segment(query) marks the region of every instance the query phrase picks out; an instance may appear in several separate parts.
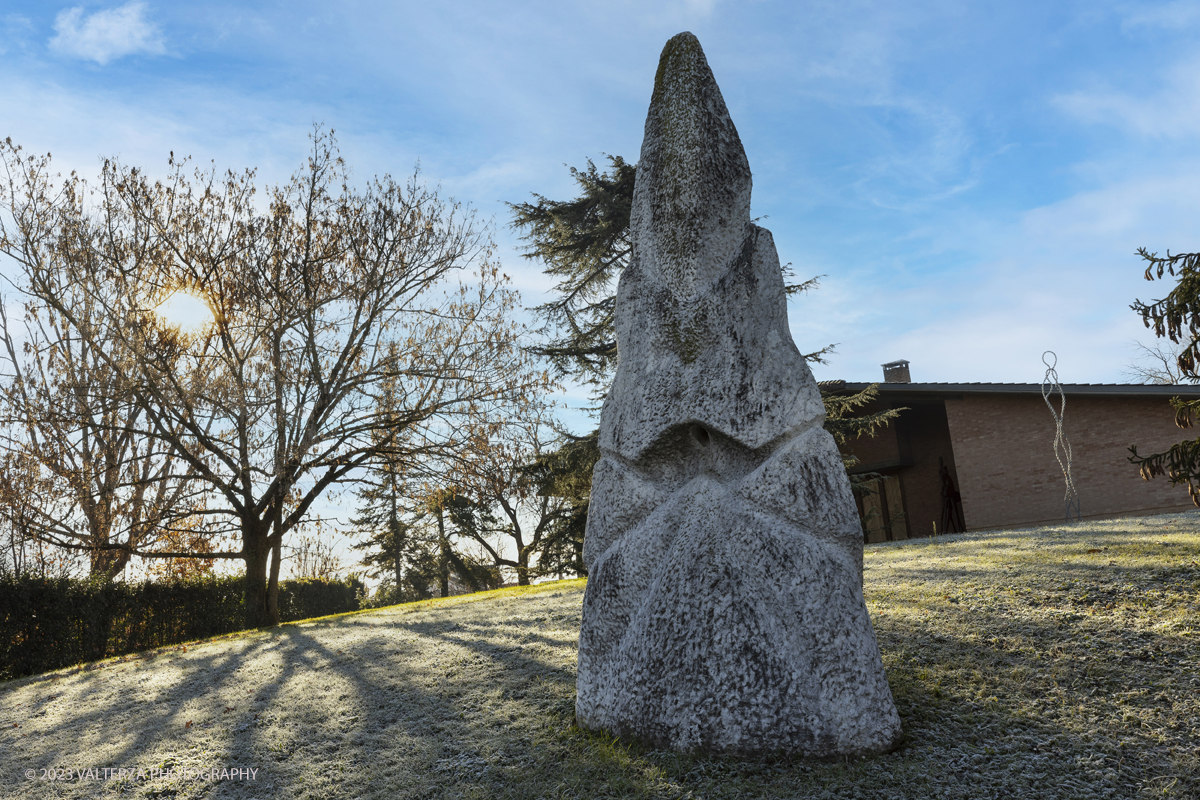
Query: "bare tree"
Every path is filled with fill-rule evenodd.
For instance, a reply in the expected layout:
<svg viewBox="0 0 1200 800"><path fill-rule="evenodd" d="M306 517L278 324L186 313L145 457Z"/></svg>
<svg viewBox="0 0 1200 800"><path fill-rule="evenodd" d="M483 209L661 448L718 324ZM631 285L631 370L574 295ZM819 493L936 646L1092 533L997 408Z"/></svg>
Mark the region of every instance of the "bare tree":
<svg viewBox="0 0 1200 800"><path fill-rule="evenodd" d="M154 580L187 580L213 574L215 562L209 555L219 546L212 535L201 527L199 518L193 517L177 521L159 532L155 549L162 552L188 553L188 555L156 557L152 556L143 558L142 563L148 576Z"/></svg>
<svg viewBox="0 0 1200 800"><path fill-rule="evenodd" d="M517 299L490 258L491 246L462 211L416 181L398 184L386 176L353 190L331 134L315 133L308 164L286 185L268 190L262 211L255 204L254 175L195 171L193 183L173 156L168 179L152 182L137 169L107 161L91 205L57 201L50 192L49 159L25 157L11 143L4 152L10 187L2 202L13 221L0 232L0 249L23 267L33 292L87 341L99 343L87 320L60 299L74 293L109 298L104 306L120 338L109 365L128 376L141 415L135 429L177 452L205 500L187 516L203 518L205 529L234 536L241 549L210 552L205 557L241 559L246 564L248 625L278 623L278 576L284 537L304 522L315 499L382 457L409 463L435 457L458 445L461 420L545 380L533 371L510 369L520 328L508 319ZM197 294L213 309L214 323L195 334L169 329L152 311L162 297L181 288ZM396 409L382 412L376 399L387 380L397 385ZM88 231L83 241L65 248L59 231L74 226ZM109 548L165 558L196 554L143 551L123 543ZM82 189L74 175L65 184L76 196ZM468 283L454 282L468 267L474 270Z"/></svg>
<svg viewBox="0 0 1200 800"><path fill-rule="evenodd" d="M542 396L535 396L512 408L493 425L476 425L457 478L460 491L481 509L477 524L463 531L484 549L496 564L516 571L518 585L528 585L533 573L534 561L554 525L569 515L572 509L569 499L541 491L542 484L532 467L556 441L551 418L551 408ZM505 557L504 539L511 541L515 557Z"/></svg>
<svg viewBox="0 0 1200 800"><path fill-rule="evenodd" d="M18 576L27 574L48 577L64 577L75 574L81 555L76 551L59 549L48 545L34 534L34 522L40 515L40 499L45 492L46 481L35 463L31 463L24 452L8 450L0 454L0 575L8 574Z"/></svg>
<svg viewBox="0 0 1200 800"><path fill-rule="evenodd" d="M1134 345L1137 351L1136 360L1126 365L1123 374L1127 377L1141 382L1164 385L1172 385L1186 383L1195 383L1196 379L1185 376L1178 366L1179 358L1187 347L1184 343L1175 343L1168 341L1158 341L1151 347L1136 341Z"/></svg>
<svg viewBox="0 0 1200 800"><path fill-rule="evenodd" d="M25 298L23 326L15 330L0 302L0 370L0 403L6 418L0 442L11 454L21 454L21 466L8 464L36 485L36 502L30 504L17 492L8 493L9 508L22 515L26 534L52 546L87 553L90 575L111 579L127 566L132 549L152 547L163 529L164 522L184 498L185 484L173 471L181 465L167 441L135 433L142 410L135 404L129 380L111 364L120 344L98 299L78 294L58 298L58 302L72 306L79 322L87 327L91 336L82 338L54 309L39 301L26 287L20 287ZM109 549L112 544L124 545L125 549Z"/></svg>
<svg viewBox="0 0 1200 800"><path fill-rule="evenodd" d="M292 574L294 578L309 579L336 580L340 578L342 567L340 559L334 550L333 544L323 530L319 529L298 535L296 544L291 548Z"/></svg>

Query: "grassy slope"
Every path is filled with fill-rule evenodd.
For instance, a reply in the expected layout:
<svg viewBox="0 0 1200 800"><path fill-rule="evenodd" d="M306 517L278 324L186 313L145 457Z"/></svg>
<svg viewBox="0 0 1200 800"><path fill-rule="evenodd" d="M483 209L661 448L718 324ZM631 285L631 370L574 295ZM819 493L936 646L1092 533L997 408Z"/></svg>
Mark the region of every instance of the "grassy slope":
<svg viewBox="0 0 1200 800"><path fill-rule="evenodd" d="M1083 798L1200 795L1200 608L1200 515L1189 514L1018 532L971 535L870 547L867 554L866 594L908 738L897 753L848 763L742 762L647 751L572 728L574 665L583 583L569 582L529 591L489 593L488 602L440 601L296 624L0 684L0 795L25 797L129 795L159 797L640 797ZM150 780L26 781L24 770L51 767L207 767L256 767L254 781Z"/></svg>

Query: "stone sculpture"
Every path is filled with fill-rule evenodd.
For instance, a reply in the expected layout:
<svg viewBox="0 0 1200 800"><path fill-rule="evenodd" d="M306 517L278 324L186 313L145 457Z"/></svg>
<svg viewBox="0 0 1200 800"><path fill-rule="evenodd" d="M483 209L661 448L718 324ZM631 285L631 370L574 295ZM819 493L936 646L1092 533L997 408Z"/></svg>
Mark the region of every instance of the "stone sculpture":
<svg viewBox="0 0 1200 800"><path fill-rule="evenodd" d="M750 221L751 172L738 135L696 37L684 32L668 40L658 67L637 173L631 224L634 251L618 287L615 315L621 362L601 413L600 459L594 474L583 556L589 571L579 649L576 714L579 725L682 751L750 753L781 751L816 757L884 752L899 741L900 726L862 594L862 533L843 466L831 436L822 427L824 409L814 378L790 337L781 269L771 234Z"/></svg>

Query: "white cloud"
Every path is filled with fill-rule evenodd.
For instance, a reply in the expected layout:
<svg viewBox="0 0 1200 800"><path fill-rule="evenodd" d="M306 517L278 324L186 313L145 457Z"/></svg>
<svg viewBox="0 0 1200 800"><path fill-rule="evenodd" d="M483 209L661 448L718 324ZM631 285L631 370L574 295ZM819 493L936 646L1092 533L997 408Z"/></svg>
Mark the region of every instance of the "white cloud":
<svg viewBox="0 0 1200 800"><path fill-rule="evenodd" d="M82 7L75 7L62 11L56 16L54 27L56 34L49 42L50 48L61 54L94 61L103 65L114 59L138 53L161 54L165 52L162 36L157 27L145 18L145 5L140 2L130 2L121 6L85 15Z"/></svg>
<svg viewBox="0 0 1200 800"><path fill-rule="evenodd" d="M1200 22L1200 7L1192 0L1178 0L1149 8L1141 7L1126 17L1122 24L1123 29L1142 27L1173 29L1183 29Z"/></svg>
<svg viewBox="0 0 1200 800"><path fill-rule="evenodd" d="M1118 382L1127 380L1128 364L1137 358L1129 343L1156 341L1129 306L1136 299L1147 301L1164 296L1173 282L1146 283L1136 247L1175 252L1198 250L1194 221L1200 210L1200 160L1172 163L1170 171L1118 180L1006 219L966 215L952 224L946 220L932 236L930 249L963 254L960 268L940 274L906 274L891 263L872 270L850 271L833 265L819 269L831 275L815 295L790 304L792 330L801 349L831 341L842 342L830 366L813 369L819 379L880 380L882 363L900 358L910 359L914 381L1039 381L1044 372L1040 354L1047 349L1058 353L1060 378L1065 382Z"/></svg>
<svg viewBox="0 0 1200 800"><path fill-rule="evenodd" d="M1059 106L1083 122L1108 125L1150 138L1173 138L1200 134L1200 58L1192 57L1174 64L1163 76L1163 86L1159 91L1147 94L1136 94L1112 90L1080 91L1059 96L1054 100Z"/></svg>
<svg viewBox="0 0 1200 800"><path fill-rule="evenodd" d="M24 46L32 29L32 22L28 17L17 14L7 14L0 18L0 55L4 55L14 46Z"/></svg>
<svg viewBox="0 0 1200 800"><path fill-rule="evenodd" d="M708 16L712 14L719 0L684 0L684 6L688 12L704 16Z"/></svg>

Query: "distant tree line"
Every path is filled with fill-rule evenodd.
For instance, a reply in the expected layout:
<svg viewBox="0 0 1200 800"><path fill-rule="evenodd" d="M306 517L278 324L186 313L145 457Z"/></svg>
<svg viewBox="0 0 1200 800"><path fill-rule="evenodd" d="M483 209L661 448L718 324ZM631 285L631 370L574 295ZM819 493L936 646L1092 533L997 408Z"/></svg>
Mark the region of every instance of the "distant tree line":
<svg viewBox="0 0 1200 800"><path fill-rule="evenodd" d="M254 171L219 173L171 156L162 180L112 159L104 162L97 183L53 173L50 155L30 155L7 139L0 149L0 251L8 262L9 293L0 306L0 502L1 568L11 573L60 577L80 568L93 578L110 582L136 560L154 578L195 578L223 559L242 562L246 626L278 623L280 565L289 551L299 575L330 578L339 571L313 506L323 496L346 492L358 505L350 532L364 568L380 584L372 603L390 603L495 587L510 576L523 585L541 576L583 574L582 550L597 435L572 436L556 421L551 396L567 378L590 387L601 400L619 359L613 323L615 285L630 255L629 221L635 166L610 156L610 171L571 169L582 193L572 200L512 204L513 223L555 283L550 301L532 309L543 325L531 341L515 319L519 299L493 259L493 245L463 208L424 186L416 174L402 184L385 175L355 189L331 131L317 129L307 163L284 186L258 187ZM875 431L897 412L860 413L875 394L872 388L852 396L826 395L826 427L841 441ZM156 309L181 290L203 300L212 321L191 330L174 325ZM791 295L816 288L815 279L787 285ZM805 356L820 362L833 351L831 345Z"/></svg>

